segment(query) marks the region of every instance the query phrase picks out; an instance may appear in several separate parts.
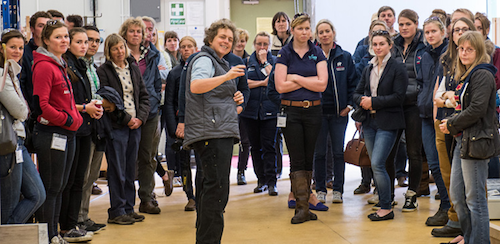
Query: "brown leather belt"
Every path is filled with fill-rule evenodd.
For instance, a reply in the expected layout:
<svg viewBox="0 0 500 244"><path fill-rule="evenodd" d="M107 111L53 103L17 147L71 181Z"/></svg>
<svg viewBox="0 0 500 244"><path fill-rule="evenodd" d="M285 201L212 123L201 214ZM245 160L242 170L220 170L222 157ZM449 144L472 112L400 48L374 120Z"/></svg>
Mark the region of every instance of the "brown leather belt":
<svg viewBox="0 0 500 244"><path fill-rule="evenodd" d="M296 101L286 100L282 99L281 102L282 105L297 107L308 108L312 106L317 106L321 104L321 100L310 101L306 100L302 101Z"/></svg>

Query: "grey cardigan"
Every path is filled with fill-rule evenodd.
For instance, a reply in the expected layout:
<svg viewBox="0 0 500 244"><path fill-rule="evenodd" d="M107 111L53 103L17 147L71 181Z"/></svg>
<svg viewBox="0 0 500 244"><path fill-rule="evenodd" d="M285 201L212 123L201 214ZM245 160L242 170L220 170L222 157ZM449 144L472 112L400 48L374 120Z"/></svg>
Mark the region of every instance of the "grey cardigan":
<svg viewBox="0 0 500 244"><path fill-rule="evenodd" d="M210 58L215 69L214 77L226 74L230 69L229 63L217 56L214 50L204 45L201 50L191 61L188 66L186 76L186 87L185 94L186 98L185 115L185 136L183 146L187 148L192 144L198 141L210 139L223 138L234 138L236 144L239 140L239 132L238 125L237 106L233 99L233 95L237 90L237 83L235 79L226 81L212 90L202 94L193 94L190 88L192 67L195 61L201 57L206 57Z"/></svg>
<svg viewBox="0 0 500 244"><path fill-rule="evenodd" d="M16 132L19 137L25 138L26 136L25 129L23 123L27 118L29 112L27 104L24 99L24 97L20 88L20 83L17 77L21 70L21 66L13 60L8 60L10 66L9 70L12 72L12 76L8 74L6 80L4 88L0 93L0 101L10 114L15 120L12 126ZM4 70L3 68L0 68L0 74L3 74ZM14 80L11 79L13 76Z"/></svg>

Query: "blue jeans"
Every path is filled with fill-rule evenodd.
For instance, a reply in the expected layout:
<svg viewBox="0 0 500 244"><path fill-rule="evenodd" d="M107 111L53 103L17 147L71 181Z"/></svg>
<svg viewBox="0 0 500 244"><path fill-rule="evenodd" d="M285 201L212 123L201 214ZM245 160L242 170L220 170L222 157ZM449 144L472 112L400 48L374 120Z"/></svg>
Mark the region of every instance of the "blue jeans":
<svg viewBox="0 0 500 244"><path fill-rule="evenodd" d="M379 195L379 202L382 209L390 210L392 201L391 192L391 181L386 169L386 161L392 148L396 141L398 130L385 130L379 129L374 119L368 118L366 122L363 122L363 131L367 150L370 157L373 176Z"/></svg>
<svg viewBox="0 0 500 244"><path fill-rule="evenodd" d="M136 162L138 154L139 142L141 138L141 128L133 130L126 127L119 129L113 129L111 133L114 139L108 139L105 153L108 165L107 173L110 199L110 207L108 210L108 215L111 219L134 211L134 209L136 194L134 182L136 175Z"/></svg>
<svg viewBox="0 0 500 244"><path fill-rule="evenodd" d="M451 173L450 192L451 198L458 216L461 228L463 232L465 243L484 244L490 243L489 224L489 217L487 200L486 195L486 186L488 171L488 160L470 159L461 159L460 154L462 135L456 138L456 145L453 156L453 160Z"/></svg>
<svg viewBox="0 0 500 244"><path fill-rule="evenodd" d="M200 190L199 197L197 199L197 221L196 244L211 243L220 243L222 236L224 225L224 221L223 214L228 201L229 193L229 177L234 138L221 138L217 139L211 139L194 142L193 147L200 156L201 168L203 171L203 178L201 184L197 184L197 196Z"/></svg>
<svg viewBox="0 0 500 244"><path fill-rule="evenodd" d="M18 149L22 149L23 158L23 162L18 164L16 163L10 175L4 178L1 178L1 214L2 214L1 221L2 224L22 224L27 222L28 220L44 202L46 197L45 189L39 174L27 150L24 146L24 140L18 136ZM13 154L0 156L0 176L4 177L11 165ZM20 202L19 199L21 192L24 197Z"/></svg>
<svg viewBox="0 0 500 244"><path fill-rule="evenodd" d="M241 122L245 130L252 133L248 133L248 138L250 142L252 158L255 173L258 179L258 184L262 184L271 186L275 186L277 181L276 177L277 173L276 157L275 140L277 132L277 126L276 128L277 119L259 120L241 117Z"/></svg>
<svg viewBox="0 0 500 244"><path fill-rule="evenodd" d="M445 209L449 209L451 205L449 199L445 185L440 170L438 153L436 147L436 139L433 118L423 118L422 121L422 135L423 145L428 164L435 181L439 193L441 198L440 208Z"/></svg>
<svg viewBox="0 0 500 244"><path fill-rule="evenodd" d="M51 149L51 145L54 133L35 127L33 138L34 146L37 153L39 172L45 188L46 194L46 200L36 212L36 216L40 223L48 223L48 234L49 240L58 234L58 225L61 207L63 191L67 183L74 158L75 150L75 136L67 136L66 146L65 151Z"/></svg>
<svg viewBox="0 0 500 244"><path fill-rule="evenodd" d="M346 127L347 127L348 117L343 117L332 114L322 114L322 123L315 147L314 160L314 164L316 184L316 191L327 192L326 187L326 183L327 167L326 163L327 147L327 143L328 135L330 135L333 153L333 171L334 175L333 186L333 191L338 191L343 193L345 168L344 155L344 142Z"/></svg>

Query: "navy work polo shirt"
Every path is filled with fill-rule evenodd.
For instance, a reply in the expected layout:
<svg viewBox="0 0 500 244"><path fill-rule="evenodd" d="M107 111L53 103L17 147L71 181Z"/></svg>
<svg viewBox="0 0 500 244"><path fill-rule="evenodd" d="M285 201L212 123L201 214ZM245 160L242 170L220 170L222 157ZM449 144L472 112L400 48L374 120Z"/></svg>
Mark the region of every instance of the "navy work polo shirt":
<svg viewBox="0 0 500 244"><path fill-rule="evenodd" d="M279 51L276 62L287 66L287 74L296 74L305 77L317 76L317 70L316 66L318 62L326 61L323 51L318 47L314 45L311 41L308 40L309 50L302 58L297 54L293 48L293 43L294 39L293 39ZM321 92L314 92L309 90L305 88L301 88L291 92L281 94L281 99L296 101L308 100L310 101L321 100Z"/></svg>

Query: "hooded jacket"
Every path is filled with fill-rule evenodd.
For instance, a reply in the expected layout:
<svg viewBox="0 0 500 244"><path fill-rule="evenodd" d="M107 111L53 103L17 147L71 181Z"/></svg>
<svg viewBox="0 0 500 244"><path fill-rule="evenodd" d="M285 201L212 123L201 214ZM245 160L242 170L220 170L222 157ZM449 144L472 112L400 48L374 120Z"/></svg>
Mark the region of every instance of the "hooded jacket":
<svg viewBox="0 0 500 244"><path fill-rule="evenodd" d="M83 120L76 107L72 86L66 71L66 65L64 60L58 58L53 54L49 52L43 47L39 47L33 54L34 59L33 68L33 89L35 110L39 116L37 119L37 127L41 130L49 131L71 135L78 130L81 125ZM60 127L62 130L54 127Z"/></svg>
<svg viewBox="0 0 500 244"><path fill-rule="evenodd" d="M417 75L420 71L421 65L420 66L422 56L425 51L426 46L423 41L424 39L424 35L422 30L417 30L412 42L408 48L406 58L403 54L404 48L404 39L399 33L394 40L394 45L392 51L392 55L396 60L405 64L408 74L408 84L404 106L412 105L417 105L417 96L422 86L423 85L417 81Z"/></svg>
<svg viewBox="0 0 500 244"><path fill-rule="evenodd" d="M434 49L431 44L425 48L426 52L422 55L420 72L418 73L417 78L418 83L422 84L422 88L419 92L417 100L417 104L419 108L421 118L432 118L433 114L433 94L436 80L439 75L439 64L440 66L439 60L441 55L446 51L448 45L448 41L446 38L441 45Z"/></svg>
<svg viewBox="0 0 500 244"><path fill-rule="evenodd" d="M323 114L334 114L339 116L341 111L349 105L353 106L354 104L352 98L360 77L357 73L354 62L349 52L345 51L338 45L335 42L333 47L330 51L328 61L327 59L328 79L327 89L322 94L322 102Z"/></svg>
<svg viewBox="0 0 500 244"><path fill-rule="evenodd" d="M464 89L460 98L462 108L461 112L453 114L452 116L447 118L447 127L451 135L456 135L463 132L462 142L462 146L460 150L460 157L464 159L474 158L469 155L469 145L471 141L484 136L493 138L495 152L491 155L496 155L500 154L500 137L498 131L498 119L496 113L496 94L494 78L497 70L492 64L479 64L471 70L464 82Z"/></svg>

